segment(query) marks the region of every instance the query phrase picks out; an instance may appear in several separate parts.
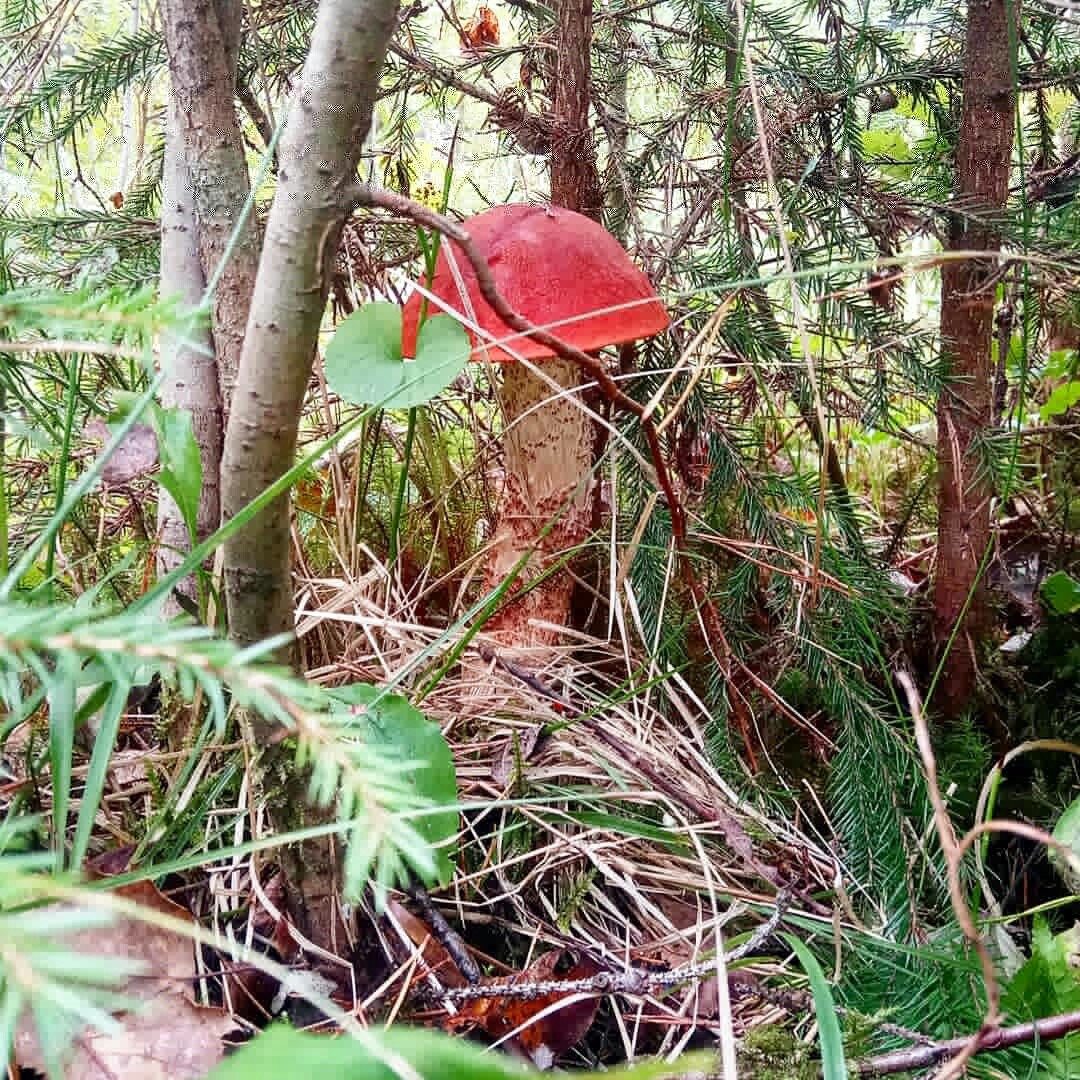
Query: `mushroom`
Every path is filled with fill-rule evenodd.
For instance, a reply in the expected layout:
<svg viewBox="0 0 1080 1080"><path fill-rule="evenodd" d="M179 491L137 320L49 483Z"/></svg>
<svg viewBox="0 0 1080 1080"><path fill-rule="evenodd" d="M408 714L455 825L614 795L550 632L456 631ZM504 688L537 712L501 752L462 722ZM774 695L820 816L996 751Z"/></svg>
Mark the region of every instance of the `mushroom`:
<svg viewBox="0 0 1080 1080"><path fill-rule="evenodd" d="M455 252L456 277L450 268L444 239L429 292L437 298L428 308L459 310L480 327L482 334L471 333L473 360L489 360L504 365L500 397L504 420L505 484L498 523L486 569L486 586L497 587L525 551L538 549L522 579L533 577L557 557L586 539L590 522L588 477L593 465L594 430L574 388L583 376L574 362L552 356L549 349L505 326L481 296L473 269L460 251ZM495 207L463 222L463 226L490 268L498 290L512 308L534 324L586 352L653 336L670 325L667 313L648 280L613 236L588 217L562 208L517 204ZM547 645L555 637L550 625L563 625L568 614L572 582L566 573L550 576L527 595L506 606L487 626L511 645ZM403 309L402 355L414 357L422 296L415 291ZM546 376L568 392L561 394L495 342L502 340L514 353L542 366ZM549 627L529 626L530 619L549 623Z"/></svg>

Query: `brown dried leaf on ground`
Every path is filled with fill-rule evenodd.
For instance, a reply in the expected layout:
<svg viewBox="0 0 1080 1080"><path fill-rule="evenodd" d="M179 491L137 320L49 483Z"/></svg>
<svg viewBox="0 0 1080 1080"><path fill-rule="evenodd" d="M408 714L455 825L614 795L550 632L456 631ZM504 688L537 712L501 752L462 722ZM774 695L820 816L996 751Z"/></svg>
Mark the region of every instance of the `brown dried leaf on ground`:
<svg viewBox="0 0 1080 1080"><path fill-rule="evenodd" d="M203 1076L223 1058L223 1036L236 1029L236 1023L221 1009L200 1007L191 1000L196 975L194 945L190 939L138 919L119 918L105 928L71 934L66 940L72 949L90 955L138 961L143 973L132 976L119 992L143 1005L136 1011L120 1015L123 1031L111 1035L87 1029L76 1043L65 1076L66 1080L114 1080L133 1076L145 1080L189 1080ZM116 894L176 919L193 922L189 912L164 897L151 883L142 882L116 890ZM15 1058L21 1066L44 1070L44 1062L31 1017L25 1012L15 1034Z"/></svg>
<svg viewBox="0 0 1080 1080"><path fill-rule="evenodd" d="M435 932L425 921L414 915L396 900L391 900L388 905L388 911L420 953L422 959L431 973L435 975L444 987L459 988L467 985L467 981L446 949L440 942Z"/></svg>
<svg viewBox="0 0 1080 1080"><path fill-rule="evenodd" d="M125 438L110 457L103 468L102 477L106 483L115 486L122 486L151 472L158 465L158 442L153 428L142 424L135 424ZM102 450L112 436L112 432L101 419L93 419L84 428L85 441Z"/></svg>
<svg viewBox="0 0 1080 1080"><path fill-rule="evenodd" d="M599 995L575 1000L574 995L551 992L525 998L491 996L461 1003L458 1014L450 1019L447 1026L456 1030L479 1027L492 1039L503 1039L518 1028L522 1028L506 1045L541 1069L550 1069L560 1057L584 1038L596 1015L600 1000ZM599 964L586 955L567 950L557 949L544 954L523 972L511 976L485 980L485 986L516 986L592 978L600 972Z"/></svg>

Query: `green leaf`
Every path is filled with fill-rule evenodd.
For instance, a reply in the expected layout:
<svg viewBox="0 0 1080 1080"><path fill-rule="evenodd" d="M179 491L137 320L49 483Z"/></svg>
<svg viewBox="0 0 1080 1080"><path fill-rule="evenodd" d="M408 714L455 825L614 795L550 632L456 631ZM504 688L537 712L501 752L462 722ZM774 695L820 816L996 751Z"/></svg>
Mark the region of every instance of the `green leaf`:
<svg viewBox="0 0 1080 1080"><path fill-rule="evenodd" d="M359 735L383 751L392 760L417 763L417 767L409 773L409 781L417 795L434 807L454 805L458 798L455 767L450 749L437 724L429 720L401 695L386 693L369 684L352 684L329 691L333 699L350 708ZM457 833L459 825L457 810L446 810L416 818L415 829L433 848L438 883L446 883L452 878L454 865L446 845Z"/></svg>
<svg viewBox="0 0 1080 1080"><path fill-rule="evenodd" d="M1060 816L1053 831L1053 838L1074 855L1072 861L1061 850L1048 847L1048 858L1074 893L1080 893L1080 877L1075 864L1080 861L1080 798L1076 798Z"/></svg>
<svg viewBox="0 0 1080 1080"><path fill-rule="evenodd" d="M158 476L159 483L176 502L193 539L197 536L197 516L202 487L202 464L199 448L194 435L190 414L185 410L178 408L164 409L159 407L152 410L153 425L157 435L160 466Z"/></svg>
<svg viewBox="0 0 1080 1080"><path fill-rule="evenodd" d="M342 399L358 404L372 404L390 408L409 408L426 403L448 385L463 370L470 353L469 339L465 331L456 320L444 315L429 317L419 329L416 359L405 361L401 351L401 309L389 302L374 302L361 307L340 323L325 352L325 371L329 385Z"/></svg>
<svg viewBox="0 0 1080 1080"><path fill-rule="evenodd" d="M1080 400L1080 381L1071 380L1061 384L1052 391L1044 405L1040 408L1040 413L1043 419L1063 415Z"/></svg>
<svg viewBox="0 0 1080 1080"><path fill-rule="evenodd" d="M817 960L803 942L792 935L784 933L784 938L797 956L809 979L819 1031L822 1061L822 1073L824 1080L847 1080L848 1074L844 1054L842 1036L837 1012L830 986Z"/></svg>
<svg viewBox="0 0 1080 1080"><path fill-rule="evenodd" d="M408 1063L423 1080L513 1080L542 1075L503 1054L488 1052L480 1045L426 1029L402 1026L370 1032L365 1043L345 1037L316 1036L277 1024L229 1057L207 1076L207 1080L290 1080L298 1074L319 1072L336 1080L398 1080L400 1073L381 1057L380 1050ZM680 1059L677 1065L661 1061L644 1062L633 1067L604 1071L605 1080L657 1080L696 1071L712 1071L713 1054L689 1054Z"/></svg>
<svg viewBox="0 0 1080 1080"><path fill-rule="evenodd" d="M1061 615L1067 615L1072 614L1080 610L1080 583L1063 571L1057 571L1045 580L1042 586L1042 594L1045 602L1054 613Z"/></svg>
<svg viewBox="0 0 1080 1080"><path fill-rule="evenodd" d="M867 129L862 132L863 149L868 159L885 159L871 161L884 175L902 180L910 179L913 173L913 166L906 164L894 164L908 161L912 156L911 148L901 132L894 126Z"/></svg>

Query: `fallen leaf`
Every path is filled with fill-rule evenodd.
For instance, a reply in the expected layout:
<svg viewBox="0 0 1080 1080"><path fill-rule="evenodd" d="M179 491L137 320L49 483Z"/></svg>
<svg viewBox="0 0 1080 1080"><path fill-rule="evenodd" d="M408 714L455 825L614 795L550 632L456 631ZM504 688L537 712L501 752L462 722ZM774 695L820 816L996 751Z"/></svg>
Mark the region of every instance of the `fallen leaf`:
<svg viewBox="0 0 1080 1080"><path fill-rule="evenodd" d="M103 480L110 485L121 486L149 473L155 468L158 462L158 440L152 427L136 423L105 464L102 473ZM84 429L84 435L87 441L103 448L112 437L112 432L102 420L95 419L88 422Z"/></svg>
<svg viewBox="0 0 1080 1080"><path fill-rule="evenodd" d="M420 953L422 959L427 968L445 988L458 988L469 984L446 949L439 941L433 930L427 923L410 912L396 900L391 900L388 905L388 910Z"/></svg>
<svg viewBox="0 0 1080 1080"><path fill-rule="evenodd" d="M486 5L481 5L473 16L463 28L464 36L463 46L466 51L473 51L488 46L495 46L499 44L499 25L497 17L492 9Z"/></svg>
<svg viewBox="0 0 1080 1080"><path fill-rule="evenodd" d="M141 1080L187 1080L202 1077L223 1058L223 1037L236 1029L236 1022L222 1009L198 1006L191 998L196 976L194 946L192 940L139 919L119 917L107 927L69 934L64 940L72 950L94 956L137 961L143 972L130 977L118 991L141 1004L139 1009L118 1015L123 1030L108 1034L87 1028L76 1042L65 1072L65 1080L115 1080L120 1077L137 1077ZM119 888L115 894L176 919L194 922L189 912L166 898L148 881ZM25 1011L17 1027L15 1037L15 1057L21 1066L44 1071L45 1065L30 1012Z"/></svg>
<svg viewBox="0 0 1080 1080"><path fill-rule="evenodd" d="M502 1039L520 1027L520 1031L504 1045L531 1060L536 1067L545 1070L551 1068L560 1056L577 1044L587 1033L599 1007L599 994L576 1000L573 994L550 991L527 997L487 997L461 1003L457 1016L451 1017L447 1027L459 1030L464 1027L480 1028L494 1040ZM600 966L586 954L579 954L567 949L556 949L543 955L523 972L511 976L484 980L487 986L516 986L592 978L600 972ZM567 1004L541 1016L547 1009L563 1001Z"/></svg>

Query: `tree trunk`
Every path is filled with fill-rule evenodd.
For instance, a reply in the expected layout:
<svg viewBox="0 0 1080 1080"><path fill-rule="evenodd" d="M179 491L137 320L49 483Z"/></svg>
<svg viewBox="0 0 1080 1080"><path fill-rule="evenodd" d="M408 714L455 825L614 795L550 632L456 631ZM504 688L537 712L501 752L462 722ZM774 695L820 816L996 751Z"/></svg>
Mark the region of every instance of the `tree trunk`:
<svg viewBox="0 0 1080 1080"><path fill-rule="evenodd" d="M991 424L991 345L993 340L996 258L947 262L942 272L941 336L949 380L938 403L939 516L937 568L934 597L935 632L940 647L946 647L955 630L957 635L947 656L940 686L940 706L946 715L957 715L970 704L975 685L978 650L988 628L988 609L980 570L991 541L992 478L978 443ZM999 242L995 220L1007 201L1016 106L1011 73L1010 0L983 0L968 5L962 118L957 155L956 202L964 212L955 214L949 240L950 250L998 250Z"/></svg>
<svg viewBox="0 0 1080 1080"><path fill-rule="evenodd" d="M162 0L161 7L171 80L171 89L188 155L197 227L197 244L204 275L211 280L232 242L233 246L213 293L212 324L217 360L220 397L227 417L236 380L258 262L258 238L252 219L245 221L234 243L233 236L249 193L249 179L241 132L234 104L238 45L243 4L238 0Z"/></svg>
<svg viewBox="0 0 1080 1080"><path fill-rule="evenodd" d="M319 7L307 61L293 97L280 147L278 185L269 215L232 406L227 423L223 469L223 514L229 519L293 466L300 419L344 218L343 190L354 184L362 144L368 132L380 74L397 13L397 0L323 0ZM225 582L231 638L244 645L294 629L294 616L290 567L290 506L286 495L269 506L225 544ZM340 945L334 848L322 841L290 853L290 884L300 889L298 914L311 940L330 950ZM304 780L297 776L280 745L270 741L271 730L256 721L250 734L263 751L260 763L273 821L278 830L295 825L304 812Z"/></svg>
<svg viewBox="0 0 1080 1080"><path fill-rule="evenodd" d="M505 431L505 483L495 541L485 577L488 588L497 586L522 554L537 546L538 553L522 578L535 577L549 565L552 558L573 548L587 537L591 517L589 472L592 466L594 430L580 407L579 395L564 395L530 412L531 407L557 395L558 391L519 364L506 365L501 402ZM601 220L603 199L593 139L589 126L590 70L593 0L560 0L554 107L554 134L550 159L552 203ZM532 618L561 627L568 619L572 584L566 572L560 570L537 585L526 597L509 602L488 624L488 630L511 646L541 646L551 644L557 632L527 625ZM563 389L577 385L582 376L574 363L542 359L543 371ZM565 510L542 540L541 534L564 505Z"/></svg>
<svg viewBox="0 0 1080 1080"><path fill-rule="evenodd" d="M162 363L168 371L161 393L163 406L184 408L189 413L202 464L202 489L196 527L201 540L220 524L220 471L223 436L223 422L216 361L211 334L202 329L189 331L184 340L173 334L162 341ZM179 300L185 309L193 309L200 303L207 284L199 255L188 157L181 124L174 102L169 108L163 176L160 296ZM187 525L174 500L161 488L158 503L158 573L167 575L181 562L192 545ZM194 601L197 597L194 578L188 578L179 589ZM166 614L176 614L180 606L171 600L166 605Z"/></svg>

